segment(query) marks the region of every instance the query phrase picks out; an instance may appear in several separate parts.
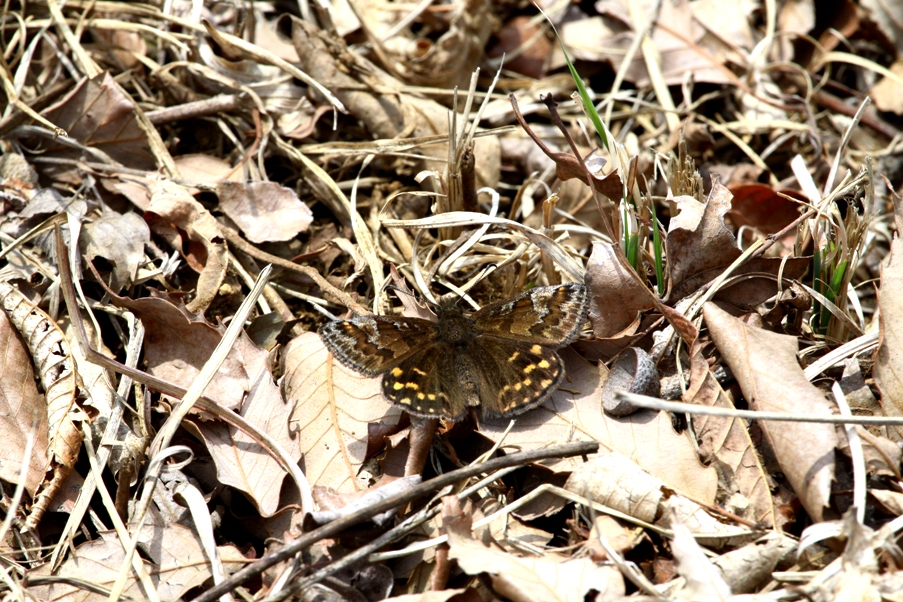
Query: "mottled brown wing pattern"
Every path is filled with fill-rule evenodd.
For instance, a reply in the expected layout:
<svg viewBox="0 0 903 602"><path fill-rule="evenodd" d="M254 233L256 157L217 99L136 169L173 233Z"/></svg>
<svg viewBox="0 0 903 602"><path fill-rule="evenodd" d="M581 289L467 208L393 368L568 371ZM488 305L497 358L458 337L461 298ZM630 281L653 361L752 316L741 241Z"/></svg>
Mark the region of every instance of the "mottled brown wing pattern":
<svg viewBox="0 0 903 602"><path fill-rule="evenodd" d="M374 376L383 373L436 342L434 323L423 319L389 316L362 316L349 320L333 321L322 326L319 331L321 338L329 349L341 363L367 376Z"/></svg>
<svg viewBox="0 0 903 602"><path fill-rule="evenodd" d="M461 419L467 414L467 406L464 400L454 368L454 349L450 345L434 344L419 351L385 373L382 380L382 388L384 396L413 415L429 418L444 418L456 421Z"/></svg>
<svg viewBox="0 0 903 602"><path fill-rule="evenodd" d="M569 344L577 337L586 319L588 304L588 289L584 284L573 283L556 286L536 287L512 298L485 306L471 316L479 333L509 339L533 343L555 348Z"/></svg>
<svg viewBox="0 0 903 602"><path fill-rule="evenodd" d="M367 376L383 374L382 387L384 396L413 415L460 420L472 408L481 407L484 415L491 417L509 417L526 411L544 402L563 380L564 370L561 358L553 349L566 345L578 336L587 314L588 290L582 283L533 288L510 299L490 304L468 317L454 304L439 306L438 323L416 318L369 316L325 324L320 330L321 338L329 349L342 363Z"/></svg>
<svg viewBox="0 0 903 602"><path fill-rule="evenodd" d="M478 376L478 388L484 415L491 417L508 417L522 413L543 403L559 385L564 375L563 363L555 351L535 343L520 342L487 336L474 339L472 346L474 355L482 359Z"/></svg>

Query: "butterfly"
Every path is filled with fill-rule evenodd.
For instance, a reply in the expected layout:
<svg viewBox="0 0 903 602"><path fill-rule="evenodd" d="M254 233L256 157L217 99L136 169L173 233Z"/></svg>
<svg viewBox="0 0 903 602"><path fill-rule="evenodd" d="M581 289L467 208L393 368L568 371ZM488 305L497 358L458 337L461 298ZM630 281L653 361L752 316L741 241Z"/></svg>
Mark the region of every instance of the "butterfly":
<svg viewBox="0 0 903 602"><path fill-rule="evenodd" d="M567 345L578 336L587 316L589 294L586 285L573 283L554 286L536 287L511 298L490 304L468 316L452 301L442 301L437 308L437 321L401 316L364 316L330 322L320 328L319 334L325 345L341 363L366 376L382 375L382 392L388 400L416 416L460 420L473 408L480 407L485 417L510 417L534 408L546 400L562 381L564 374L563 362L555 349Z"/></svg>

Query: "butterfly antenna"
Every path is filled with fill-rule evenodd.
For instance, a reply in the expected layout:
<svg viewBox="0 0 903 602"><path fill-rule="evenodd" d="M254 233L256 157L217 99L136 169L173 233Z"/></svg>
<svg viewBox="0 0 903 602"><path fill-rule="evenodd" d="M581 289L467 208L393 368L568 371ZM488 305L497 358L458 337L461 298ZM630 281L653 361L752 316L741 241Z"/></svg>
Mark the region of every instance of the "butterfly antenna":
<svg viewBox="0 0 903 602"><path fill-rule="evenodd" d="M486 277L488 276L498 268L498 264L494 263L490 263L483 267L477 275L461 288L462 293L466 294L477 284Z"/></svg>
<svg viewBox="0 0 903 602"><path fill-rule="evenodd" d="M395 285L390 284L385 286L385 290L390 290L394 291L397 295L402 294L409 296L419 301L416 295L412 292L403 289Z"/></svg>
<svg viewBox="0 0 903 602"><path fill-rule="evenodd" d="M457 287L450 283L442 280L442 284L449 288L457 297L452 304L456 304L462 300L466 301L475 309L479 309L479 305L468 295L468 291L498 267L494 262L486 266L473 278L467 283L461 287Z"/></svg>

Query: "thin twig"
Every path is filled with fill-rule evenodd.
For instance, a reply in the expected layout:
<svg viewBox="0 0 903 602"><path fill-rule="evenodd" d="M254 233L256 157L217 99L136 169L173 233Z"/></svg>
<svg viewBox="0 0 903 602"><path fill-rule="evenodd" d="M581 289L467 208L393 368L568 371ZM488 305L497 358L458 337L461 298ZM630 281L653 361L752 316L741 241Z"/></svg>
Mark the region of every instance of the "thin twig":
<svg viewBox="0 0 903 602"><path fill-rule="evenodd" d="M237 231L220 223L221 230L227 241L248 255L262 261L270 263L275 267L300 273L310 277L323 291L326 295L350 310L356 315L362 315L370 313L364 307L357 303L347 294L330 283L314 268L297 264L283 258L264 252L242 238Z"/></svg>
<svg viewBox="0 0 903 602"><path fill-rule="evenodd" d="M213 602L222 595L232 590L245 581L260 574L268 568L291 557L320 540L336 535L344 530L365 520L372 516L412 501L427 493L486 472L490 472L511 466L519 465L555 457L568 457L593 453L598 450L599 444L593 441L569 443L547 448L516 453L459 469L442 475L360 510L314 530L302 536L278 550L263 557L232 575L228 580L208 590L193 600L193 602Z"/></svg>
<svg viewBox="0 0 903 602"><path fill-rule="evenodd" d="M616 392L615 397L619 399L647 409L663 410L669 412L760 420L840 424L877 425L903 425L903 417L861 416L818 415L806 415L783 412L774 412L754 411L712 407L680 402L667 401L652 397L624 392Z"/></svg>

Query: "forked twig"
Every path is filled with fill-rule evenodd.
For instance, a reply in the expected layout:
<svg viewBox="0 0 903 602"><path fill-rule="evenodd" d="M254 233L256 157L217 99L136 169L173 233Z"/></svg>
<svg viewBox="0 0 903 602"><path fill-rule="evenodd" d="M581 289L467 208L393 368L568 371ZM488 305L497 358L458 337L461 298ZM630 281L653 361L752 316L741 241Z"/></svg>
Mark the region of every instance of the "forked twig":
<svg viewBox="0 0 903 602"><path fill-rule="evenodd" d="M245 581L260 574L268 568L291 557L320 540L333 536L367 519L371 516L412 501L430 492L483 473L555 457L568 457L593 453L599 449L598 441L568 443L543 449L520 452L490 460L483 463L469 466L446 473L412 488L385 499L371 506L327 524L307 533L276 551L265 556L237 572L224 582L206 591L191 602L213 602Z"/></svg>

